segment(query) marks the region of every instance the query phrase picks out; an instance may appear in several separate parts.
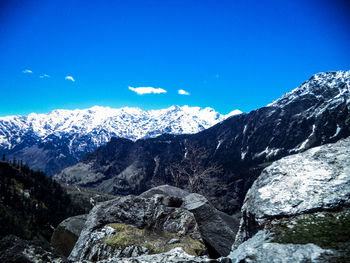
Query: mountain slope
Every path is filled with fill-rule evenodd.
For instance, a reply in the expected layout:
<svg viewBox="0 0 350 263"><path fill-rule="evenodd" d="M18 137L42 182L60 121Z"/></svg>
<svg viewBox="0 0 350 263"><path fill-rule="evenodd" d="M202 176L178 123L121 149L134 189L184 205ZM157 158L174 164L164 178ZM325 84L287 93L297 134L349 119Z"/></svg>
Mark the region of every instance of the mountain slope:
<svg viewBox="0 0 350 263"><path fill-rule="evenodd" d="M95 106L91 108L82 110L56 110L46 114L37 114L33 113L26 116L10 116L0 118L0 151L22 160L33 168L41 170L51 175L70 165L74 164L87 152L92 151L108 142L113 137L121 137L133 140L158 136L164 133L180 134L187 133L195 133L210 127L232 115L239 114L238 109L225 116L218 113L211 108L187 107L173 106L167 109L146 111L136 108L126 108L115 109Z"/></svg>
<svg viewBox="0 0 350 263"><path fill-rule="evenodd" d="M9 234L13 234L26 239L40 239L49 242L54 228L65 218L74 215L86 212L85 207L71 199L71 198L59 184L50 178L45 177L44 173L31 170L27 166L0 161L0 222L1 226L0 233L0 239Z"/></svg>
<svg viewBox="0 0 350 263"><path fill-rule="evenodd" d="M64 170L54 177L58 180L89 187L109 193L119 193L123 194L132 193L137 194L153 186L166 183L173 184L179 184L184 187L191 187L191 181L197 180L200 186L198 190L210 198L218 208L230 213L237 212L241 205L246 192L263 168L271 162L287 155L300 152L312 147L335 141L350 135L350 95L349 86L350 72L339 71L316 74L298 88L267 106L246 114L234 116L208 129L193 135L167 135L145 140L132 141L124 139L113 139L106 145L87 155L77 164ZM192 163L198 163L195 168ZM180 180L176 179L179 174Z"/></svg>

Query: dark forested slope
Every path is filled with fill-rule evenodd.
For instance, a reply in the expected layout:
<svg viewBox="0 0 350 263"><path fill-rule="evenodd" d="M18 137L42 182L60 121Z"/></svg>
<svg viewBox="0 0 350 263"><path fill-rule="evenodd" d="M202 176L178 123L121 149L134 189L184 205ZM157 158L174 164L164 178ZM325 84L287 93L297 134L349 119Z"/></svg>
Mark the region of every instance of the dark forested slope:
<svg viewBox="0 0 350 263"><path fill-rule="evenodd" d="M44 173L31 170L27 166L20 163L0 161L0 238L9 234L13 234L26 239L37 239L49 241L54 228L63 220L72 215L80 214L86 212L84 206L80 207L74 204L69 196L62 188L60 184L51 179L46 177Z"/></svg>

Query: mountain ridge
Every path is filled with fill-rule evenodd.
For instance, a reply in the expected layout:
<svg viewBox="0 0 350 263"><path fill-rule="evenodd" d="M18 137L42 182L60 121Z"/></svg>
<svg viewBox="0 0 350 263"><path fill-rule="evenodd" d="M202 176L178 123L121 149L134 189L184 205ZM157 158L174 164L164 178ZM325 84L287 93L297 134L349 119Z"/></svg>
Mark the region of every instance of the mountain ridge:
<svg viewBox="0 0 350 263"><path fill-rule="evenodd" d="M49 113L40 114L32 113L26 116L17 115L13 116L0 117L0 149L11 158L21 159L32 167L46 172L51 175L63 168L76 162L85 154L108 142L113 137L121 137L133 140L158 136L164 133L180 134L185 133L195 133L211 126L233 115L241 113L238 109L226 115L220 114L211 108L190 107L186 106L173 106L166 109L144 111L138 108L127 107L116 109L108 107L95 106L87 109L65 110L54 110Z"/></svg>
<svg viewBox="0 0 350 263"><path fill-rule="evenodd" d="M231 213L237 212L242 203L246 192L263 168L271 162L291 154L298 153L313 147L328 143L335 142L350 135L350 76L349 71L338 72L318 73L302 84L296 89L265 107L247 113L234 116L199 133L190 135L165 135L154 138L132 142L114 138L106 145L87 155L77 164L62 171L55 178L63 182L82 185L108 193L121 194L136 194L162 183L176 184L171 173L171 169L180 165L186 169L191 169L191 158L195 158L202 171L217 166L223 168L221 173L218 168L217 174L211 174L201 190L219 209ZM196 157L188 151L191 147L205 153ZM190 187L183 177L181 187ZM210 182L214 178L217 182Z"/></svg>

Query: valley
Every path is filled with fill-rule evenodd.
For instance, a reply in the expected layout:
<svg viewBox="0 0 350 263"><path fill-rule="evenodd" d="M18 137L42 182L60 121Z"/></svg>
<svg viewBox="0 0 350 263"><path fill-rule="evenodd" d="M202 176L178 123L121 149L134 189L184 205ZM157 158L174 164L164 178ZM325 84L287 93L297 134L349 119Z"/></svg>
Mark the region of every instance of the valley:
<svg viewBox="0 0 350 263"><path fill-rule="evenodd" d="M83 136L94 142L91 152L82 153L79 161L66 162L53 177L45 177L44 173L31 170L30 161L35 165L38 158L45 162L42 151L29 151L32 157L23 162L21 153L31 148L45 149L45 156L52 154L52 148L48 149L48 139L55 134L56 157L65 153L57 145L69 146L68 139L79 135L71 130L65 131L69 118L63 118L60 124L42 131L54 130L39 144L25 132L18 132L18 154L7 151L0 165L2 223L10 227L1 231L0 249L2 262L10 262L9 258L34 262L50 258L49 262L96 262L100 263L133 262L251 262L275 262L347 262L350 258L348 246L350 179L349 161L350 111L350 71L317 73L292 91L266 106L250 112L224 117L209 109L172 108L178 115L178 124L189 125L184 119L196 120L193 130L168 123L172 132L152 137L168 129L134 131L134 137L128 138L115 137L115 131L107 135L92 129ZM185 110L204 114L204 118L186 115ZM10 134L2 123L2 135ZM97 116L82 117L92 122ZM45 116L60 115L59 110ZM92 138L106 138L98 142ZM13 157L12 161L6 161L7 156ZM64 114L82 114L78 111ZM14 123L21 117L12 117ZM172 115L167 111L167 121ZM214 117L206 121L207 116Z"/></svg>

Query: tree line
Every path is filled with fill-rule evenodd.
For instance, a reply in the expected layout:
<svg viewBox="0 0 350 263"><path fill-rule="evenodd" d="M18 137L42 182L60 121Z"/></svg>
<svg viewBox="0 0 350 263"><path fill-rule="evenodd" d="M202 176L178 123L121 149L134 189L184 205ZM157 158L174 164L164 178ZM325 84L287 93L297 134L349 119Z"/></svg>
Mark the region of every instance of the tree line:
<svg viewBox="0 0 350 263"><path fill-rule="evenodd" d="M69 196L63 189L60 184L50 178L46 177L44 173L39 171L35 171L31 169L21 161L17 161L15 158L11 161L7 161L3 153L0 165L0 226L0 238L9 234L13 234L26 239L37 239L49 241L54 228L64 219L70 216L84 213L84 209L74 204Z"/></svg>

